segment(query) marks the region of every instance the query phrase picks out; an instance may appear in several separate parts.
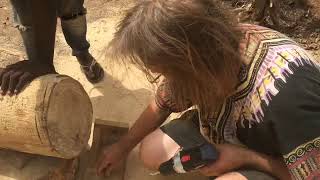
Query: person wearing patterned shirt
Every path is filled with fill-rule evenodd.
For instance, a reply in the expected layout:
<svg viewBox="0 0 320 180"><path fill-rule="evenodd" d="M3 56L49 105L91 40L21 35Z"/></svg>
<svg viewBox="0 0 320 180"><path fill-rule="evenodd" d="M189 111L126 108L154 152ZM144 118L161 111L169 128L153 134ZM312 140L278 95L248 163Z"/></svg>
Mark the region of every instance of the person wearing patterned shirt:
<svg viewBox="0 0 320 180"><path fill-rule="evenodd" d="M122 158L140 142L140 156L145 166L153 170L158 170L161 164L171 158L182 148L187 148L208 141L219 150L220 155L217 161L199 170L203 175L220 179L297 179L320 179L320 65L312 56L291 39L274 30L252 24L237 24L223 14L223 10L217 3L210 0L143 0L132 8L121 22L110 47L117 57L128 63L132 63L140 67L148 76L158 72L164 77L158 88L155 98L135 123L128 133L121 140L105 150L97 168L98 173L110 172ZM182 113L181 117L162 125L172 112Z"/></svg>

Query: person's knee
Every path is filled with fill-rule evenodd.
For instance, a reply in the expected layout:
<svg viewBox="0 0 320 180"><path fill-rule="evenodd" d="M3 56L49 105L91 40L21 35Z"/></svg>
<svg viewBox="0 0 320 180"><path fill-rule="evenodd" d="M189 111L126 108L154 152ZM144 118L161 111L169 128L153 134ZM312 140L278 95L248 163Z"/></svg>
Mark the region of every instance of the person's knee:
<svg viewBox="0 0 320 180"><path fill-rule="evenodd" d="M238 172L231 172L224 174L214 179L217 180L248 180L247 178L240 173Z"/></svg>
<svg viewBox="0 0 320 180"><path fill-rule="evenodd" d="M162 163L167 161L173 157L180 148L179 145L174 142L169 136L164 133L159 129L149 135L141 142L140 149L140 157L145 167L151 170L158 170L160 166Z"/></svg>
<svg viewBox="0 0 320 180"><path fill-rule="evenodd" d="M158 166L159 158L153 151L152 153L152 145L147 143L148 142L143 141L142 143L141 141L139 153L140 158L143 163L145 167L151 170L157 170Z"/></svg>
<svg viewBox="0 0 320 180"><path fill-rule="evenodd" d="M74 8L70 7L72 8L67 8L58 10L58 17L62 18L60 19L62 20L66 20L64 21L75 19L80 16L85 16L87 12L85 8Z"/></svg>

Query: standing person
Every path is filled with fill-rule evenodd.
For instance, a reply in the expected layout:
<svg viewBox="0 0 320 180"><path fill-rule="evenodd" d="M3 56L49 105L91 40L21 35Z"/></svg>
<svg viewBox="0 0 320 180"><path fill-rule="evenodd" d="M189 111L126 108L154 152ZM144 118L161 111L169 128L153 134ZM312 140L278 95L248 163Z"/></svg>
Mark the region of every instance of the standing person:
<svg viewBox="0 0 320 180"><path fill-rule="evenodd" d="M97 62L94 58L89 52L90 43L87 40L86 34L87 32L86 10L84 7L84 0L58 0L57 14L61 21L61 25L63 33L68 44L72 49L72 55L75 56L80 64L82 72L85 74L89 82L93 83L97 83L101 81L104 76L104 72L101 66Z"/></svg>
<svg viewBox="0 0 320 180"><path fill-rule="evenodd" d="M169 160L182 148L189 147L208 141L219 150L220 155L217 161L199 170L205 176L216 176L219 180L251 179L255 180L270 179L320 179L320 65L302 48L295 42L281 33L264 27L247 24L237 24L223 14L224 10L217 3L210 0L141 0L131 9L120 23L110 46L115 55L127 63L132 63L143 69L146 74L161 73L165 79L159 87L155 98L141 115L126 135L113 145L105 149L97 167L98 174L108 173L141 141L140 157L147 168L157 171L161 164ZM179 118L161 126L172 112L182 112L193 106L197 109L188 111Z"/></svg>
<svg viewBox="0 0 320 180"><path fill-rule="evenodd" d="M86 14L86 10L83 6L84 0L69 0L49 1L37 2L40 0L29 0L25 1L19 0L11 0L13 7L16 26L18 28L23 39L27 54L29 60L21 61L15 64L11 65L0 71L0 82L2 94L6 94L8 92L11 94L20 92L23 86L38 76L50 73L56 73L53 64L53 56L55 36L56 26L56 16L60 17L62 29L66 40L68 44L72 49L72 53L77 59L80 64L82 72L83 72L90 83L97 83L101 81L104 76L104 71L94 58L89 52L90 45L86 38L87 29ZM47 6L47 11L41 9L46 9Z"/></svg>

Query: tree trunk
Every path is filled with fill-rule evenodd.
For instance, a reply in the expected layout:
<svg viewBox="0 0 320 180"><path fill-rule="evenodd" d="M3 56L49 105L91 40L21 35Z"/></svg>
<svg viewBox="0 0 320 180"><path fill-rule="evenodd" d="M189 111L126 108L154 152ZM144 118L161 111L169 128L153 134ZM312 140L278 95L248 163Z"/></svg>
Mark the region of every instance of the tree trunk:
<svg viewBox="0 0 320 180"><path fill-rule="evenodd" d="M31 84L27 86L25 90L15 97L4 96L0 98L0 147L28 153L65 158L68 159L78 156L83 149L87 147L92 124L93 112L91 103L89 98L85 91L79 82L69 77L60 75L47 75L36 79Z"/></svg>

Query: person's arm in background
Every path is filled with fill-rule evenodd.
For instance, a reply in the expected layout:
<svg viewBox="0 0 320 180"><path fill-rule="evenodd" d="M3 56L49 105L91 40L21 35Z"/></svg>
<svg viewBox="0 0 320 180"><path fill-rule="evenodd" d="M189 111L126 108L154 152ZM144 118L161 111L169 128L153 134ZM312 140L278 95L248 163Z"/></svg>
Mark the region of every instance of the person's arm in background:
<svg viewBox="0 0 320 180"><path fill-rule="evenodd" d="M37 77L51 73L56 73L53 64L54 46L55 42L56 22L57 22L56 15L56 0L32 0L27 2L20 0L10 0L16 12L22 26L26 26L25 30L20 30L23 38L29 60L24 60L8 66L3 69L0 69L0 91L2 95L9 93L10 95L19 93L23 87Z"/></svg>

